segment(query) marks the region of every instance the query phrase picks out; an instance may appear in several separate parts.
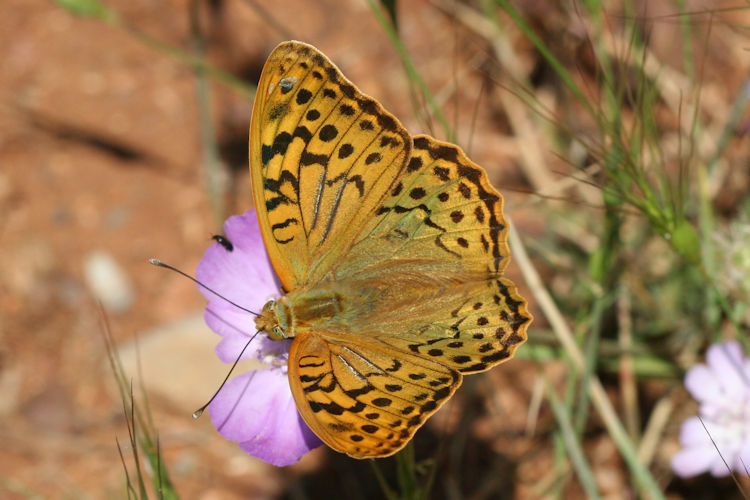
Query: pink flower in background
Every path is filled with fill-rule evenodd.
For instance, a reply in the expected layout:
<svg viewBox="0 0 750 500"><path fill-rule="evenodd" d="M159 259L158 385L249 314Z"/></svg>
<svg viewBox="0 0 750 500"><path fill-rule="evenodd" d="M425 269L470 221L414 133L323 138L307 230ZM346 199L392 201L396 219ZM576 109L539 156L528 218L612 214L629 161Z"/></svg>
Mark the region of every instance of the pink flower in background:
<svg viewBox="0 0 750 500"><path fill-rule="evenodd" d="M698 364L688 371L685 378L685 386L700 405L699 416L689 418L682 424L679 439L682 448L671 460L672 469L681 477L688 477L708 472L715 476L727 476L731 470L739 474L750 475L750 358L745 356L739 342L731 341L710 346L706 354L707 364Z"/></svg>
<svg viewBox="0 0 750 500"><path fill-rule="evenodd" d="M273 465L283 466L295 463L306 453L322 444L304 422L296 409L287 378L287 363L290 341L273 341L261 332L249 345L242 358L255 358L266 364L267 368L247 372L231 379L221 390L208 409L211 420L222 436L238 443L244 451ZM226 242L218 242L209 247L198 265L196 275L198 280L232 301L248 309L259 312L267 301L281 295L280 287L267 256L255 213L252 209L243 215L230 217L225 224ZM199 287L200 291L209 301L205 313L205 321L212 330L223 337L216 349L218 357L226 363L233 363L255 330L254 316Z"/></svg>

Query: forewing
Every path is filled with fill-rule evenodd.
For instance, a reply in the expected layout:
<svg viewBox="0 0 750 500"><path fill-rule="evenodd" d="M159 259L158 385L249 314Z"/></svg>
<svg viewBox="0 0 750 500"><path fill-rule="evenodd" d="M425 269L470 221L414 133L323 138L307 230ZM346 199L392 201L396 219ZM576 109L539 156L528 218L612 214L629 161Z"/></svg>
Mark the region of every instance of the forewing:
<svg viewBox="0 0 750 500"><path fill-rule="evenodd" d="M458 372L432 360L415 354L396 352L379 342L349 342L344 335L307 332L296 337L292 344L289 359L289 381L299 411L308 426L331 448L357 458L383 457L394 454L408 442L416 431L457 389L463 379Z"/></svg>
<svg viewBox="0 0 750 500"><path fill-rule="evenodd" d="M267 250L274 268L287 291L318 281L329 272L331 266L352 243L361 226L379 206L403 170L410 151L411 139L395 117L386 112L376 101L360 92L325 56L312 46L298 42L284 42L269 55L257 88L250 133L250 164L255 204Z"/></svg>

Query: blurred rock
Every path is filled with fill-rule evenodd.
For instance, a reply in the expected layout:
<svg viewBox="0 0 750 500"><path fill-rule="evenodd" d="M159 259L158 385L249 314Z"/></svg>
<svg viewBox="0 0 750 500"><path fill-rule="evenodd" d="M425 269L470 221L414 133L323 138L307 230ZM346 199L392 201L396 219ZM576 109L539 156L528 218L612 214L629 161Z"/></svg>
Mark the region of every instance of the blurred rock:
<svg viewBox="0 0 750 500"><path fill-rule="evenodd" d="M53 382L49 387L26 402L21 409L21 414L38 429L55 432L69 432L74 429L76 422L75 413L71 403L72 400L71 395L66 388Z"/></svg>
<svg viewBox="0 0 750 500"><path fill-rule="evenodd" d="M0 203L4 203L10 196L12 192L9 176L0 173Z"/></svg>
<svg viewBox="0 0 750 500"><path fill-rule="evenodd" d="M132 285L128 277L120 266L110 254L104 251L98 250L88 254L84 259L84 274L86 283L94 297L101 302L105 310L112 312L122 312L127 310L132 306L134 299L134 293Z"/></svg>
<svg viewBox="0 0 750 500"><path fill-rule="evenodd" d="M22 372L20 367L15 366L13 367L4 367L0 374L0 416L5 416L9 415L14 411L18 405L22 379Z"/></svg>
<svg viewBox="0 0 750 500"><path fill-rule="evenodd" d="M26 298L33 297L35 301L39 302L45 292L45 279L55 268L57 264L54 253L48 242L35 236L31 236L14 247L4 248L3 258L0 262L0 284L7 286L11 294Z"/></svg>

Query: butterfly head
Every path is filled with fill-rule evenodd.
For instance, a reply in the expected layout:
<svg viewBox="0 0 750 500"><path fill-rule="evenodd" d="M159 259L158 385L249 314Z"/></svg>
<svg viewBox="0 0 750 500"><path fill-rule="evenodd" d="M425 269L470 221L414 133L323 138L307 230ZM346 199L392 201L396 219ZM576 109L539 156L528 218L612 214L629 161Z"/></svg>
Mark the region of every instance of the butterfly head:
<svg viewBox="0 0 750 500"><path fill-rule="evenodd" d="M260 315L255 318L255 325L258 330L267 333L270 338L274 340L283 340L290 337L286 334L288 325L287 318L287 306L280 300L271 300L265 304Z"/></svg>

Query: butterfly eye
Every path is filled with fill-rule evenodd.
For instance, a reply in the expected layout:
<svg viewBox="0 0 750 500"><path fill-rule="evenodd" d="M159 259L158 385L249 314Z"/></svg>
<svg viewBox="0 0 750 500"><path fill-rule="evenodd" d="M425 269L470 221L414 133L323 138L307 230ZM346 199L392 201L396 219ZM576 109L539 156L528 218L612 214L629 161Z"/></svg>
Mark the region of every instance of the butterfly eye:
<svg viewBox="0 0 750 500"><path fill-rule="evenodd" d="M270 300L264 304L262 311L264 313L271 313L272 315L272 309L274 305L274 301L272 300Z"/></svg>
<svg viewBox="0 0 750 500"><path fill-rule="evenodd" d="M274 325L271 330L272 331L268 335L274 340L282 340L286 339L286 336L282 328L278 325Z"/></svg>

